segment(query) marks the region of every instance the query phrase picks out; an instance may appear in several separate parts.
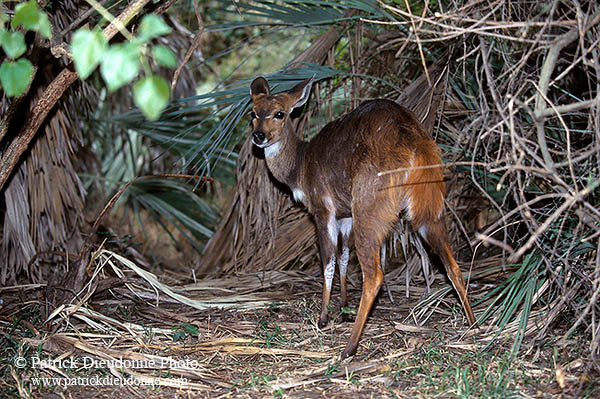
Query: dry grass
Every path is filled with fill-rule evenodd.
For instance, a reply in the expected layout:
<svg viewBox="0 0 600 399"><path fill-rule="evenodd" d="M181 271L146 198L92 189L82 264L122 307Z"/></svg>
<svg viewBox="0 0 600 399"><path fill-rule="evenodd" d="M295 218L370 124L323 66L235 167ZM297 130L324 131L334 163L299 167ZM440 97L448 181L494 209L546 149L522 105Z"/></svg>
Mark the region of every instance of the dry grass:
<svg viewBox="0 0 600 399"><path fill-rule="evenodd" d="M162 275L161 281L126 258L105 250L99 250L94 257L95 277L77 297L81 300L45 316L40 285L2 288L1 351L7 360L2 369L5 396L82 398L91 396L119 398L142 397L296 397L300 398L328 396L341 397L569 397L574 394L591 397L598 393L597 376L589 365L578 335L567 345L558 346L552 340L542 344L528 340L527 349L517 358L508 355L506 348L513 340L513 331L505 330L493 346L485 348L487 339L497 331L490 325L475 331L468 331L456 298L444 295L446 283L439 274L431 295L411 285L408 299L398 287L399 278L390 272L387 277L393 304L383 291L368 322L357 356L341 364L337 359L349 335L351 323L342 321L339 311L328 327L320 331L316 325L320 296L320 276L293 271L250 274L240 277L185 283L180 276ZM357 306L359 298L360 277L357 267L350 270L351 305ZM489 287L472 292L475 299L481 298ZM55 363L42 365L32 363L35 357ZM39 378L58 378L40 386ZM25 358L26 367L18 367L18 357ZM72 383L69 387L57 386L58 381ZM87 386L95 377L100 386ZM118 379L128 382L119 386Z"/></svg>

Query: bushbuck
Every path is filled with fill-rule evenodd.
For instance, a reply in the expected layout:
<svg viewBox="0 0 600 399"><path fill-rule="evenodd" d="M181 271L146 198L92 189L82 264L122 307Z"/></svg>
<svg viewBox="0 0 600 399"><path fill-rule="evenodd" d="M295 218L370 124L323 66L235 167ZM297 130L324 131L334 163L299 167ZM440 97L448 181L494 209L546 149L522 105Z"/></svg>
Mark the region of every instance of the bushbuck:
<svg viewBox="0 0 600 399"><path fill-rule="evenodd" d="M304 105L308 101L313 79L307 79L285 92L272 94L266 78L258 77L252 82L250 90L253 105L251 113L253 145L263 149L267 165L274 178L289 187L295 200L303 203L314 218L318 239L324 278L322 305L318 324L321 329L328 324L328 308L336 262L339 266L341 286L341 307L347 306L347 290L346 273L349 256L349 244L353 238L363 277L362 297L349 340L341 356L342 359L354 355L368 315L384 279L380 256L380 248L403 212L412 225L442 260L449 278L457 292L469 323L475 323L462 275L449 245L444 218L444 200L445 190L439 148L413 112L389 100L379 99L364 102L351 112L328 124L309 142L301 140L293 127L290 115L293 110ZM402 171L379 176L378 172L402 169Z"/></svg>

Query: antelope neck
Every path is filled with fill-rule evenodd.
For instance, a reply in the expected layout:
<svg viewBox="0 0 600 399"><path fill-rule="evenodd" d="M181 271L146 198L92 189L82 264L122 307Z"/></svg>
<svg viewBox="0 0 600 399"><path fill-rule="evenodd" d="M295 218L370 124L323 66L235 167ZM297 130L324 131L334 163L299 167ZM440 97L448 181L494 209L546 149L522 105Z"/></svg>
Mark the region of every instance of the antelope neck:
<svg viewBox="0 0 600 399"><path fill-rule="evenodd" d="M273 176L279 181L285 184L291 189L298 188L300 185L301 170L303 165L308 142L301 140L292 129L286 127L286 131L279 142L280 146L278 152L270 157L266 158L267 165Z"/></svg>

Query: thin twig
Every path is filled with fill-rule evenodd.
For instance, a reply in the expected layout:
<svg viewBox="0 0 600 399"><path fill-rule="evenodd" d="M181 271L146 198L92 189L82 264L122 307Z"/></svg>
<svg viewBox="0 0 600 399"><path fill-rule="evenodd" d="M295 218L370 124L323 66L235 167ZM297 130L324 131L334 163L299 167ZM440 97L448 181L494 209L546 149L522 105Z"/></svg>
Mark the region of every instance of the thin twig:
<svg viewBox="0 0 600 399"><path fill-rule="evenodd" d="M567 195L567 200L550 215L530 237L524 245L509 258L509 261L515 262L523 256L534 244L541 234L543 234L550 226L554 220L566 210L595 190L600 184L600 180L597 180L574 195Z"/></svg>

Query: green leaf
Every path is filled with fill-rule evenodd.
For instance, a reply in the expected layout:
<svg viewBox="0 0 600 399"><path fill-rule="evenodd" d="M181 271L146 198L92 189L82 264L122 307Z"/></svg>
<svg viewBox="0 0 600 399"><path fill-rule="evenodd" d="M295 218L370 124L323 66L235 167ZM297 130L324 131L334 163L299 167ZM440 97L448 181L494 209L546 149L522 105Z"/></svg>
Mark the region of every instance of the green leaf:
<svg viewBox="0 0 600 399"><path fill-rule="evenodd" d="M38 14L39 10L38 6L36 1L32 0L25 3L16 4L14 17L11 23L11 25L14 29L20 25L27 29L32 30L32 27L36 25L39 18Z"/></svg>
<svg viewBox="0 0 600 399"><path fill-rule="evenodd" d="M151 40L152 38L167 34L171 32L171 28L167 25L161 17L153 14L150 14L143 17L139 28L138 39L143 42Z"/></svg>
<svg viewBox="0 0 600 399"><path fill-rule="evenodd" d="M21 32L9 32L5 30L0 30L0 42L4 51L9 58L14 59L19 57L24 54L27 49L24 36Z"/></svg>
<svg viewBox="0 0 600 399"><path fill-rule="evenodd" d="M11 34L5 29L1 26L0 27L0 47L7 39L6 37ZM1 6L0 9L1 11Z"/></svg>
<svg viewBox="0 0 600 399"><path fill-rule="evenodd" d="M110 93L133 80L138 74L140 68L139 59L139 47L131 43L117 44L110 47L104 56L100 68L101 73Z"/></svg>
<svg viewBox="0 0 600 399"><path fill-rule="evenodd" d="M40 19L38 25L39 29L39 33L41 34L48 39L52 37L50 21L46 13L40 12Z"/></svg>
<svg viewBox="0 0 600 399"><path fill-rule="evenodd" d="M180 341L185 339L187 335L185 331L182 329L178 329L173 333L172 338L174 342Z"/></svg>
<svg viewBox="0 0 600 399"><path fill-rule="evenodd" d="M10 97L18 96L24 93L32 80L34 68L29 60L23 58L16 61L4 61L0 67L0 82L4 89L7 96Z"/></svg>
<svg viewBox="0 0 600 399"><path fill-rule="evenodd" d="M51 39L51 26L47 14L38 8L38 3L34 0L27 1L29 2L18 4L15 8L15 13L11 25L14 28L21 26L25 29L30 30L37 31L48 39Z"/></svg>
<svg viewBox="0 0 600 399"><path fill-rule="evenodd" d="M152 48L152 58L160 65L169 68L173 68L177 66L177 58L174 52L167 47L162 45L157 45Z"/></svg>
<svg viewBox="0 0 600 399"><path fill-rule="evenodd" d="M100 62L107 48L107 42L103 33L98 29L91 31L84 29L79 29L74 34L71 41L71 48L76 72L78 73L81 79L87 78L94 70Z"/></svg>
<svg viewBox="0 0 600 399"><path fill-rule="evenodd" d="M191 335L193 336L198 335L199 331L197 326L187 323L186 323L182 325L187 334Z"/></svg>
<svg viewBox="0 0 600 399"><path fill-rule="evenodd" d="M161 77L154 75L153 76L145 77L136 82L133 87L134 100L135 104L139 107L143 114L150 120L156 120L167 105L169 97L169 84Z"/></svg>

